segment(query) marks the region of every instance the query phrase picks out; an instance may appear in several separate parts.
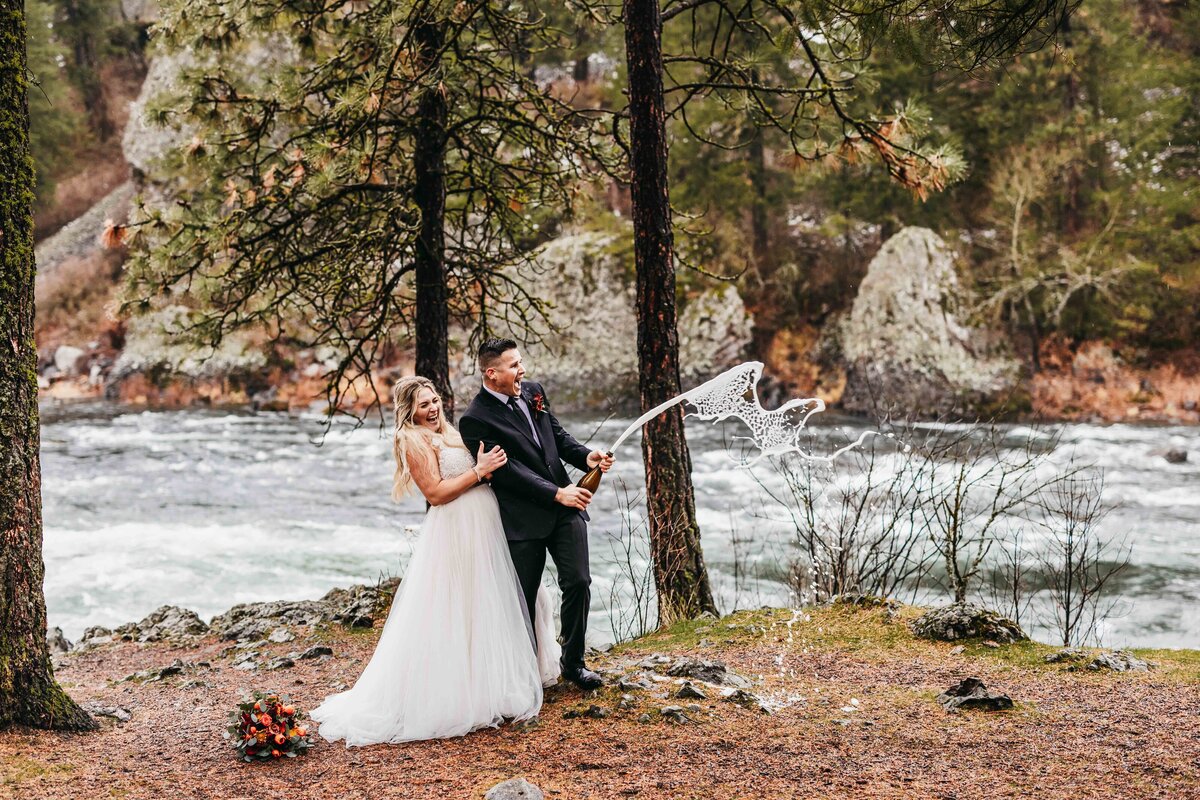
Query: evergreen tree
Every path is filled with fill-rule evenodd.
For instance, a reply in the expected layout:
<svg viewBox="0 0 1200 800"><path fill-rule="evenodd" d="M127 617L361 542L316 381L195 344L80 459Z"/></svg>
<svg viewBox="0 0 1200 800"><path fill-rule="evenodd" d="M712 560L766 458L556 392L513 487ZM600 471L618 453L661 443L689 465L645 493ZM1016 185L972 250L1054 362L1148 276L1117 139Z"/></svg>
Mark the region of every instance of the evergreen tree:
<svg viewBox="0 0 1200 800"><path fill-rule="evenodd" d="M334 345L341 358L328 378L334 404L347 389L346 379L369 374L379 351L398 332L415 331L418 371L432 378L448 400L447 329L454 320L481 336L499 315L506 327L536 332L541 301L513 279L514 270L535 269L530 248L553 233L574 204L579 179L605 152L592 144L591 130L599 116L572 106L529 78L531 54L560 44L535 10L518 3L380 0L335 8L260 0L198 7L184 0L165 2L156 35L170 52L198 53L197 64L183 71L184 94L163 98L154 112L159 123L183 127L193 136L190 148L173 154L170 170L182 202L145 206L136 225L144 235L131 267L133 306L151 309L164 296L183 291L194 308L190 333L211 344L236 327L263 326L273 336L309 346ZM246 69L246 58L258 59L258 70Z"/></svg>
<svg viewBox="0 0 1200 800"><path fill-rule="evenodd" d="M0 727L15 723L45 728L84 730L97 727L93 719L70 699L54 680L46 637L46 612L43 588L42 531L40 480L40 446L34 333L33 166L29 151L27 35L23 0L0 0L0 295L0 336L5 344L0 350Z"/></svg>

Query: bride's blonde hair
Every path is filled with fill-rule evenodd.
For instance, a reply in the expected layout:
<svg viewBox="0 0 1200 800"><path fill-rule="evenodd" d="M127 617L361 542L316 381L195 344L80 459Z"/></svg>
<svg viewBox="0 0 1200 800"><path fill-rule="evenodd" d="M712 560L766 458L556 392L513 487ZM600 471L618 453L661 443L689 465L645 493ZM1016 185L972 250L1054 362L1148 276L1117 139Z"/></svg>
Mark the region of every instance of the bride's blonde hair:
<svg viewBox="0 0 1200 800"><path fill-rule="evenodd" d="M417 396L422 389L430 389L440 400L441 396L430 379L419 376L401 378L394 386L392 391L395 419L393 449L396 465L392 493L393 499L399 500L412 491L414 484L409 462L413 457L425 459L429 456L433 436L441 436L447 446L466 448L461 435L446 419L444 413L439 417L437 430L432 430L425 426L417 426L414 422Z"/></svg>

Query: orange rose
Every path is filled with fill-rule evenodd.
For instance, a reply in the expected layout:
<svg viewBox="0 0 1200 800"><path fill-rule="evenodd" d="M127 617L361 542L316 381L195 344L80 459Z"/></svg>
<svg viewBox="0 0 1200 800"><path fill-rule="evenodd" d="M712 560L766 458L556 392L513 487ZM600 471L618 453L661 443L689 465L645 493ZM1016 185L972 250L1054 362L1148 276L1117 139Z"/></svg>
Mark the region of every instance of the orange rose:
<svg viewBox="0 0 1200 800"><path fill-rule="evenodd" d="M272 750L272 756L276 758L280 757L282 753L278 750Z"/></svg>
<svg viewBox="0 0 1200 800"><path fill-rule="evenodd" d="M296 735L301 736L301 737L305 736L307 732L304 727L299 727L295 729Z"/></svg>
<svg viewBox="0 0 1200 800"><path fill-rule="evenodd" d="M286 716L290 716L294 715L295 711L294 707L288 706L284 706L282 709L282 713Z"/></svg>
<svg viewBox="0 0 1200 800"><path fill-rule="evenodd" d="M253 707L255 711L261 711L261 704L258 702L256 702Z"/></svg>
<svg viewBox="0 0 1200 800"><path fill-rule="evenodd" d="M249 728L249 734L253 734L257 733L257 727L253 725L252 724Z"/></svg>
<svg viewBox="0 0 1200 800"><path fill-rule="evenodd" d="M258 720L261 725L266 726L270 726L272 722L272 717L267 714L260 715Z"/></svg>

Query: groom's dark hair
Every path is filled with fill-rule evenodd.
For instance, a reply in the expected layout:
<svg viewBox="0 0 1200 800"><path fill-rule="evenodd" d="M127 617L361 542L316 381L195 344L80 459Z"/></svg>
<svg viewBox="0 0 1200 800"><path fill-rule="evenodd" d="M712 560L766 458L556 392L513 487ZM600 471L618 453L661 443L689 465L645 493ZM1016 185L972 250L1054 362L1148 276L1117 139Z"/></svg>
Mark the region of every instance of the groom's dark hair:
<svg viewBox="0 0 1200 800"><path fill-rule="evenodd" d="M513 339L492 337L484 341L480 346L478 353L478 364L481 373L485 372L489 367L493 366L502 354L519 346Z"/></svg>

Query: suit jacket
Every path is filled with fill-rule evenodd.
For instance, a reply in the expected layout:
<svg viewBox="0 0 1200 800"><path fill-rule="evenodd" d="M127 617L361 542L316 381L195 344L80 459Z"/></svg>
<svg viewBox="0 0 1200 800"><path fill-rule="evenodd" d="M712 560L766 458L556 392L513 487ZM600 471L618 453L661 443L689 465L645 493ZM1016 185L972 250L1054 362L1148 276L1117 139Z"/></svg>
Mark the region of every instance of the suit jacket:
<svg viewBox="0 0 1200 800"><path fill-rule="evenodd" d="M551 411L542 385L523 381L521 395L527 403L542 446L537 445L523 416L482 388L459 420L459 431L471 453L476 455L481 441L488 451L495 445L502 446L508 457L507 463L493 474L491 484L497 496L506 537L511 540L525 540L548 537L563 514L578 514L588 520L586 512L568 508L554 501L557 490L570 484L563 461L586 472L589 450L564 430ZM541 394L543 410L538 411L533 398Z"/></svg>

